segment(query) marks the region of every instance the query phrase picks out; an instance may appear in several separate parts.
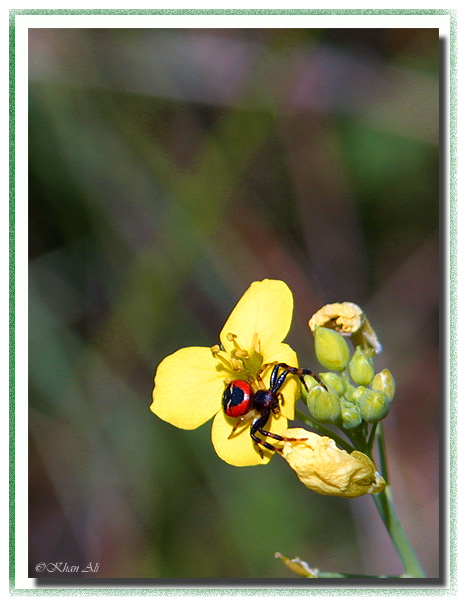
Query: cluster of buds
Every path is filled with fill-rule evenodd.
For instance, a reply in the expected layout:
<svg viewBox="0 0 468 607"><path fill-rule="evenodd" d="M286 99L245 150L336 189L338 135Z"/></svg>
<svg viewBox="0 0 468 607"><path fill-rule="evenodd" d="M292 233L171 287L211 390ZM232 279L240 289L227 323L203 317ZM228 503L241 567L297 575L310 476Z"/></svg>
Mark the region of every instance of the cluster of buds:
<svg viewBox="0 0 468 607"><path fill-rule="evenodd" d="M330 430L320 427L325 436L299 428L289 428L283 433L285 437L292 437L296 441L286 443L281 454L304 485L318 493L350 498L379 493L385 489L386 481L378 472L371 456L373 439L377 428L376 423L386 416L395 391L395 382L390 372L386 369L376 374L374 366L374 354L382 349L376 335L362 311L356 304L345 303L325 305L308 321L314 337L316 355L318 362L328 370L316 376L304 375L303 396L314 422L334 424L350 439L349 449L344 450L335 443L341 438ZM345 336L349 337L354 347L354 354L350 352ZM372 424L369 434L368 423Z"/></svg>
<svg viewBox="0 0 468 607"><path fill-rule="evenodd" d="M387 368L375 374L374 359L375 353L380 351L381 347L376 335L359 307L354 304L344 303L327 305L312 317L309 324L314 335L315 351L318 362L329 371L319 374L327 390L312 377L306 377L307 387L306 401L311 415L318 422L334 424L346 431L358 428L363 422L376 423L386 416L395 392L395 382L391 373ZM352 355L344 336L349 336L356 349Z"/></svg>

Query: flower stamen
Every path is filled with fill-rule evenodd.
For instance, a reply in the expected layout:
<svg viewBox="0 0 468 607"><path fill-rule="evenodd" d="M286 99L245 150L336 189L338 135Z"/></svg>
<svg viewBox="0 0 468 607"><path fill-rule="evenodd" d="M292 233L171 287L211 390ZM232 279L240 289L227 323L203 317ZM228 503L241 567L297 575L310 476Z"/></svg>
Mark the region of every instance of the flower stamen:
<svg viewBox="0 0 468 607"><path fill-rule="evenodd" d="M232 359L228 356L226 352L222 351L219 345L215 345L210 348L213 357L219 360L225 369L231 372L233 370Z"/></svg>
<svg viewBox="0 0 468 607"><path fill-rule="evenodd" d="M234 357L243 359L247 359L249 358L249 354L248 350L245 349L240 346L237 340L237 335L236 335L232 333L227 333L226 337L228 341L232 342L235 348L234 352L233 353Z"/></svg>
<svg viewBox="0 0 468 607"><path fill-rule="evenodd" d="M260 353L260 341L259 336L257 332L256 331L253 335L252 340L252 348L255 353Z"/></svg>
<svg viewBox="0 0 468 607"><path fill-rule="evenodd" d="M230 372L239 373L243 373L245 370L245 368L243 357L239 355L245 353L247 354L244 358L248 358L248 353L244 351L240 350L234 352L234 356L229 356L228 353L221 349L219 345L215 345L210 348L213 357L218 359L225 369Z"/></svg>
<svg viewBox="0 0 468 607"><path fill-rule="evenodd" d="M239 373L243 371L244 371L244 367L243 363L244 362L232 357L230 360L231 367L235 372Z"/></svg>

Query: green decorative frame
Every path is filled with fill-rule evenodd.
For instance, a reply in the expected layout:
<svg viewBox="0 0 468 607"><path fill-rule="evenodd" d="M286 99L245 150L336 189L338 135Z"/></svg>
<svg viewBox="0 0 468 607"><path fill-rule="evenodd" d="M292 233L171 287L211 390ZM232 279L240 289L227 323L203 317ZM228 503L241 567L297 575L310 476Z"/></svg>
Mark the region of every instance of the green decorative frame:
<svg viewBox="0 0 468 607"><path fill-rule="evenodd" d="M450 9L220 9L10 9L9 20L9 260L9 514L9 587L11 596L133 596L188 597L205 596L288 596L292 597L315 596L453 596L457 594L457 549L456 545L457 529L457 442L457 303L456 294L458 261L457 252L457 11ZM447 151L449 155L449 211L447 215L449 231L447 258L450 263L448 297L446 308L449 314L448 327L448 339L450 370L448 374L450 403L448 415L450 444L448 459L450 477L445 484L450 497L449 555L446 587L421 586L409 586L404 588L334 587L242 588L237 586L228 588L210 587L145 587L151 582L144 582L143 586L134 588L119 587L119 580L115 580L116 588L107 586L108 580L102 580L107 585L102 587L81 588L75 582L74 587L54 588L16 589L15 584L15 18L22 15L114 15L273 15L277 16L294 15L360 15L398 15L409 16L446 15L450 17L450 46L448 50L450 62L450 72L447 79L449 97L448 112L449 123ZM100 580L78 580L89 587Z"/></svg>

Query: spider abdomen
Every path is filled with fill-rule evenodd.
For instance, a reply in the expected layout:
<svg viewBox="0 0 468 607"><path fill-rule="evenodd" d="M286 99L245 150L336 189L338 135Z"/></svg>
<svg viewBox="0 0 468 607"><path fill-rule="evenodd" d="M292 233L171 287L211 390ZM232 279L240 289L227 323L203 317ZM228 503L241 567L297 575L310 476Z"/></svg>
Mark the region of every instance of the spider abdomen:
<svg viewBox="0 0 468 607"><path fill-rule="evenodd" d="M251 385L247 382L242 380L233 380L226 388L223 394L222 404L224 412L228 417L237 418L246 414L251 407L253 390Z"/></svg>

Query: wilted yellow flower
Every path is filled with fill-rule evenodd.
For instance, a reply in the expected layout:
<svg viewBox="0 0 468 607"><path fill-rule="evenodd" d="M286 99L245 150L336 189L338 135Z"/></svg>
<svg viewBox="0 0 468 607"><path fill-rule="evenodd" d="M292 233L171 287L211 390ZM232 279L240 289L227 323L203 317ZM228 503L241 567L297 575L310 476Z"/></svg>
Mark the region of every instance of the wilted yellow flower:
<svg viewBox="0 0 468 607"><path fill-rule="evenodd" d="M365 454L355 450L350 454L338 448L333 440L328 437L318 435L301 428L290 428L283 433L284 435L306 440L294 442L286 442L281 455L296 473L300 481L307 487L320 494L352 498L371 493L378 493L384 489L386 483L382 476L378 473L372 461Z"/></svg>
<svg viewBox="0 0 468 607"><path fill-rule="evenodd" d="M306 562L302 560L298 557L292 559L283 555L277 551L275 554L275 558L279 558L289 569L298 575L309 578L317 578L319 575L319 571L317 568L313 568Z"/></svg>
<svg viewBox="0 0 468 607"><path fill-rule="evenodd" d="M325 327L332 328L343 334L350 336L354 344L372 348L377 354L381 351L382 347L376 334L370 324L361 308L356 304L349 302L328 304L319 309L311 318L309 322L310 329L314 334L317 327Z"/></svg>

